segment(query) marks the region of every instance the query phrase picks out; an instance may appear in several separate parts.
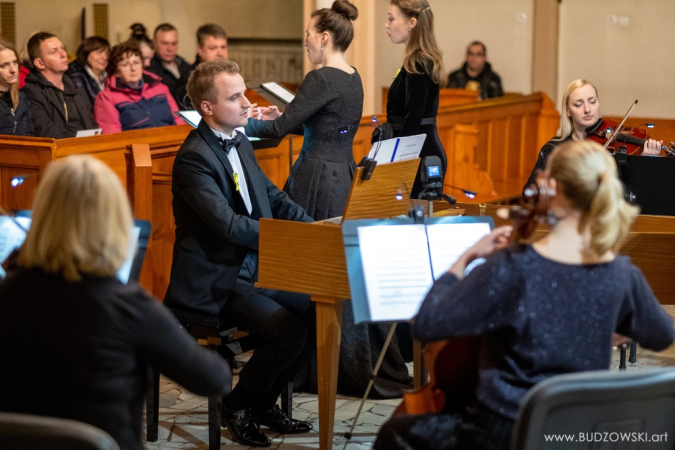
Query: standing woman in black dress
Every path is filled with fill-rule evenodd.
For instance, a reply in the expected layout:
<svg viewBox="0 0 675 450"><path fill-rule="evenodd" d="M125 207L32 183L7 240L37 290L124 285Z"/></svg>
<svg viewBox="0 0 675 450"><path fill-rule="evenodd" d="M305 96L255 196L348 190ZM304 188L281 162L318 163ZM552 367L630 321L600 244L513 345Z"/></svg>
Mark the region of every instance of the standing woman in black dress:
<svg viewBox="0 0 675 450"><path fill-rule="evenodd" d="M303 207L309 216L319 220L342 215L345 207L356 165L353 156L352 144L362 115L363 103L363 86L358 72L346 62L345 53L351 42L354 34L352 22L358 15L357 8L346 0L335 0L331 7L314 11L307 26L305 44L310 62L324 66L308 73L299 88L293 101L289 103L283 115L274 107L265 108L264 119L275 119L261 121L250 118L245 130L248 136L279 138L290 133L304 135L304 140L300 155L293 167L284 189L293 201Z"/></svg>
<svg viewBox="0 0 675 450"><path fill-rule="evenodd" d="M394 44L406 44L406 54L403 64L390 87L387 99L387 122L392 125L394 137L423 134L427 136L419 157L437 156L441 159L444 176L447 168L447 162L445 152L439 138L436 122L439 104L439 91L446 83L442 61L442 54L437 45L433 30L433 14L427 0L391 0L388 10L388 18L385 26L389 37ZM419 169L411 193L411 198L416 198L422 189Z"/></svg>

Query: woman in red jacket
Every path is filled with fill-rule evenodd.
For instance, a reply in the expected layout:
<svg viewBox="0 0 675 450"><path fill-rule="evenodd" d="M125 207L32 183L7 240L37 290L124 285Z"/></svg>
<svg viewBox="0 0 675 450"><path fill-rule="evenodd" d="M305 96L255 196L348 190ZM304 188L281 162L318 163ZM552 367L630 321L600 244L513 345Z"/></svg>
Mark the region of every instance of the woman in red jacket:
<svg viewBox="0 0 675 450"><path fill-rule="evenodd" d="M123 131L173 125L186 123L181 119L176 117L172 112L180 110L165 84L161 83L160 78L148 72L143 71L142 64L142 55L140 49L132 43L123 43L112 48L107 71L110 75L106 81L106 88L97 95L94 106L94 116L105 134Z"/></svg>

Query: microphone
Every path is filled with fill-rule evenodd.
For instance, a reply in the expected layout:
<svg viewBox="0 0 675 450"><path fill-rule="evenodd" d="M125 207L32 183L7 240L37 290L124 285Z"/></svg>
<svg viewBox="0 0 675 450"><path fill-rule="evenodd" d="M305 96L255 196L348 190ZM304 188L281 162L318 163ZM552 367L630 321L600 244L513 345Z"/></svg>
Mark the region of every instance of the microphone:
<svg viewBox="0 0 675 450"><path fill-rule="evenodd" d="M450 185L444 185L446 186L455 189L459 190L464 193L465 196L471 199L473 199L476 197L477 193L474 191L469 190L454 186Z"/></svg>
<svg viewBox="0 0 675 450"><path fill-rule="evenodd" d="M369 158L368 155L364 156L362 160L357 165L357 167L364 167L361 177L362 180L366 181L370 179L377 164L376 160L374 158L377 156L383 136L382 130L376 115L371 115L371 123L365 124L362 126L372 126L380 131L373 158ZM352 125L348 125L343 127L338 128L338 134L347 134L355 127ZM358 125L357 128L361 126L363 125Z"/></svg>

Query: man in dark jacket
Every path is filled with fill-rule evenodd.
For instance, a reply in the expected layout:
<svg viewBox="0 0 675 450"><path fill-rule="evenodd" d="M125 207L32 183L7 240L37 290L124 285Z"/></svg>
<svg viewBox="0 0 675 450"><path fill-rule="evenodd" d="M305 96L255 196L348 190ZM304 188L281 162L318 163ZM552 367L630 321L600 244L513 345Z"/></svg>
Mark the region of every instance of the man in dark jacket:
<svg viewBox="0 0 675 450"><path fill-rule="evenodd" d="M466 60L461 69L454 71L449 75L448 88L453 88L475 90L479 92L479 99L499 97L503 96L503 92L501 80L498 74L492 71L490 63L487 62L486 49L485 45L479 41L474 41L468 46Z"/></svg>
<svg viewBox="0 0 675 450"><path fill-rule="evenodd" d="M180 109L186 109L186 88L187 80L191 71L191 65L177 54L178 44L178 30L172 25L168 23L164 23L157 26L154 33L154 38L155 54L147 70L159 76L164 84L167 85L171 94L174 98Z"/></svg>
<svg viewBox="0 0 675 450"><path fill-rule="evenodd" d="M230 395L224 399L222 420L238 443L258 447L269 446L270 442L259 428L259 423L282 433L309 432L311 424L290 418L275 405L284 387L309 360L314 350L315 317L309 296L255 287L259 241L259 219L266 218L311 222L312 218L269 180L259 167L249 140L234 129L246 125L250 103L245 96L246 86L236 63L228 61L211 61L199 65L191 75L187 87L190 98L202 117L198 127L189 134L176 155L172 178L173 210L176 226L170 283L164 301L165 305L175 310L226 317L238 326L255 333L265 343L257 349L240 374L239 382Z"/></svg>
<svg viewBox="0 0 675 450"><path fill-rule="evenodd" d="M63 44L53 33L41 32L31 37L27 45L29 56L35 68L26 79L26 83L23 89L30 101L32 118L35 128L36 135L42 137L60 138L75 137L77 131L98 128L92 114L92 107L85 93L79 90L65 73L68 69L67 53Z"/></svg>

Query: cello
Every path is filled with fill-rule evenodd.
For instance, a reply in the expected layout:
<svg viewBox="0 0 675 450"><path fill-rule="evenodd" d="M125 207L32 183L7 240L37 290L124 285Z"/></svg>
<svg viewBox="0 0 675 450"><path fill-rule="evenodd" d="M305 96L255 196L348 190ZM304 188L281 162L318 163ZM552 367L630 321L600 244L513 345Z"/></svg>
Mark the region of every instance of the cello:
<svg viewBox="0 0 675 450"><path fill-rule="evenodd" d="M429 371L429 381L418 389L403 392L403 400L393 414L430 414L446 412L450 413L462 411L474 401L478 383L479 355L481 348L481 336L462 336L427 344L423 349L424 362ZM526 187L524 191L525 207L513 206L500 209L497 214L504 219L512 219L514 223L514 230L511 236L511 243L515 244L520 243L530 237L539 222L552 224L555 219L549 212L550 201L556 194L541 171L537 176L537 180Z"/></svg>

